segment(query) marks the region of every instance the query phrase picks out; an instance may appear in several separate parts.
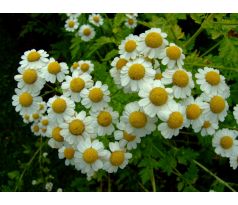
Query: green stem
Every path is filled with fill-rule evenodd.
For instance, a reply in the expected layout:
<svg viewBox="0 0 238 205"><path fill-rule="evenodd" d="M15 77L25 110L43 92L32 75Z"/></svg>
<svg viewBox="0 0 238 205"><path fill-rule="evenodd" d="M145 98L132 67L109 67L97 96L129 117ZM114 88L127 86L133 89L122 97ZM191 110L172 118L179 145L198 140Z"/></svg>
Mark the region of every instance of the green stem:
<svg viewBox="0 0 238 205"><path fill-rule="evenodd" d="M142 183L138 182L138 183L142 189L146 192L149 192L149 190L144 187Z"/></svg>
<svg viewBox="0 0 238 205"><path fill-rule="evenodd" d="M156 192L156 186L154 174L154 171L155 170L151 169L151 178L152 188L153 192Z"/></svg>
<svg viewBox="0 0 238 205"><path fill-rule="evenodd" d="M233 192L236 192L236 190L232 188L229 184L217 176L203 165L198 162L195 160L192 161L206 172L208 173L215 178L215 179L226 187Z"/></svg>
<svg viewBox="0 0 238 205"><path fill-rule="evenodd" d="M217 47L219 46L223 39L219 41L209 49L204 53L199 57L201 57L205 56Z"/></svg>
<svg viewBox="0 0 238 205"><path fill-rule="evenodd" d="M52 91L48 91L41 95L41 97L42 97L48 94L55 92L55 90L50 90Z"/></svg>
<svg viewBox="0 0 238 205"><path fill-rule="evenodd" d="M211 22L214 24L229 25L238 25L238 22L231 23L217 22Z"/></svg>

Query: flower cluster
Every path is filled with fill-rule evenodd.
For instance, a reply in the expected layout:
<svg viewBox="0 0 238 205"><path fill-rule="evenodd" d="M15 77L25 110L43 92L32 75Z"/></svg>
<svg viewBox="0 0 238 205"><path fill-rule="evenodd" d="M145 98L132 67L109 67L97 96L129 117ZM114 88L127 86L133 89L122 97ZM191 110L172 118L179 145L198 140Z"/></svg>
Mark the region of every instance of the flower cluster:
<svg viewBox="0 0 238 205"><path fill-rule="evenodd" d="M138 14L136 13L128 13L130 14L126 14L126 18L125 25L126 26L131 29L134 29L137 25L137 20Z"/></svg>
<svg viewBox="0 0 238 205"><path fill-rule="evenodd" d="M95 37L96 33L94 27L93 28L90 24L86 24L80 25L78 19L80 16L80 14L67 14L68 18L65 23L65 27L66 31L73 32L77 32L77 35L79 35L83 41L89 41ZM99 14L90 14L88 18L89 23L90 23L94 26L99 27L103 25L104 21L103 17ZM79 28L78 32L77 30ZM80 26L80 28L79 27Z"/></svg>
<svg viewBox="0 0 238 205"><path fill-rule="evenodd" d="M150 135L153 131L158 130L164 138L169 139L178 135L181 129L191 127L196 133L201 132L201 136L213 135L213 145L217 154L230 158L230 163L233 168L237 167L238 150L237 131L225 129L217 130L220 122L224 122L228 109L227 99L230 94L229 88L225 82L224 78L217 69L207 67L199 69L195 76L195 82L192 73L183 68L185 56L182 49L173 43L169 43L166 39L167 35L158 28L151 28L138 36L131 34L124 39L119 46L119 56L112 61L110 73L116 85L126 93L138 93L140 100L126 104L121 116L108 104L111 100L110 93L108 86L100 81L94 82L92 76L95 67L91 61L83 60L76 62L70 67L64 62L59 62L48 55L45 51L32 49L23 53L15 80L18 82L12 104L22 117L25 123L32 123L31 129L34 134L44 136L49 139L48 143L51 148L57 149L59 158L65 160L65 166L71 165L84 174L90 179L97 171L101 169L111 173L124 168L132 157L130 150L135 149L143 137ZM192 96L192 90L196 84L200 86L201 94L197 97ZM103 136L113 136L113 141L106 145L101 140ZM235 119L238 120L238 106L234 110ZM52 89L46 91L46 87Z"/></svg>

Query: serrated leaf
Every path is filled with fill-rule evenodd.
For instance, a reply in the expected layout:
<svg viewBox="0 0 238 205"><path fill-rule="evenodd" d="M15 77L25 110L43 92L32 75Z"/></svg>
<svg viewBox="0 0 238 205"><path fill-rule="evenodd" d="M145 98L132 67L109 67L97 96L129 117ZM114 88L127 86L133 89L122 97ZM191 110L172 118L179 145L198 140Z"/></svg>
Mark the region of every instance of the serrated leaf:
<svg viewBox="0 0 238 205"><path fill-rule="evenodd" d="M103 60L104 61L108 61L115 57L117 54L118 56L118 50L114 49L109 52L107 54Z"/></svg>
<svg viewBox="0 0 238 205"><path fill-rule="evenodd" d="M165 157L160 160L159 159L158 166L160 168L162 168L160 169L169 175L171 175L171 174L174 168L176 168L177 164L177 162L175 158L171 156L168 155Z"/></svg>

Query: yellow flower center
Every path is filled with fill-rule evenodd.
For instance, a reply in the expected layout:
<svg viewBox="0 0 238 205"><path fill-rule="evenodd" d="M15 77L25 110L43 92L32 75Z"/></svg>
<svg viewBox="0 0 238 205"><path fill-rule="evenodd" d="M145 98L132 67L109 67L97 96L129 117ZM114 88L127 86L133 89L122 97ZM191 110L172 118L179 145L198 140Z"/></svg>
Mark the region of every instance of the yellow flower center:
<svg viewBox="0 0 238 205"><path fill-rule="evenodd" d="M179 87L185 87L187 86L189 82L189 78L187 73L185 71L181 70L177 70L173 75L173 84L178 86Z"/></svg>
<svg viewBox="0 0 238 205"><path fill-rule="evenodd" d="M83 34L86 36L89 36L91 33L91 29L90 28L86 28L83 30Z"/></svg>
<svg viewBox="0 0 238 205"><path fill-rule="evenodd" d="M125 51L128 52L132 52L136 49L136 45L137 46L135 41L133 40L128 40L125 44Z"/></svg>
<svg viewBox="0 0 238 205"><path fill-rule="evenodd" d="M203 128L207 129L208 128L212 125L211 124L209 121L204 121L203 126Z"/></svg>
<svg viewBox="0 0 238 205"><path fill-rule="evenodd" d="M103 99L103 95L104 95L102 90L99 88L94 88L89 91L89 96L88 96L91 101L96 103L101 101Z"/></svg>
<svg viewBox="0 0 238 205"><path fill-rule="evenodd" d="M41 56L37 51L32 51L28 54L27 59L29 62L34 62L39 60Z"/></svg>
<svg viewBox="0 0 238 205"><path fill-rule="evenodd" d="M79 67L79 63L78 62L74 62L72 66L72 67L74 70L78 68Z"/></svg>
<svg viewBox="0 0 238 205"><path fill-rule="evenodd" d="M225 100L220 96L214 96L210 101L210 108L213 113L221 113L225 108Z"/></svg>
<svg viewBox="0 0 238 205"><path fill-rule="evenodd" d="M159 106L163 105L167 102L168 98L168 94L164 88L156 87L157 88L153 88L150 92L149 97L150 100L154 105Z"/></svg>
<svg viewBox="0 0 238 205"><path fill-rule="evenodd" d="M181 55L181 51L179 47L175 46L171 46L166 49L166 53L169 58L173 60L175 60L179 59Z"/></svg>
<svg viewBox="0 0 238 205"><path fill-rule="evenodd" d="M184 119L181 113L179 112L172 112L169 117L168 121L167 122L168 126L172 129L176 129L182 126L182 125L184 121Z"/></svg>
<svg viewBox="0 0 238 205"><path fill-rule="evenodd" d="M87 72L89 69L89 64L87 63L83 63L83 65L82 63L80 67L83 72Z"/></svg>
<svg viewBox="0 0 238 205"><path fill-rule="evenodd" d="M66 102L65 100L61 98L57 98L52 104L52 110L53 108L54 112L59 113L63 113L65 110L67 106Z"/></svg>
<svg viewBox="0 0 238 205"><path fill-rule="evenodd" d="M98 114L97 119L98 124L104 127L105 127L109 126L112 122L112 117L110 113L111 112L104 111L102 111Z"/></svg>
<svg viewBox="0 0 238 205"><path fill-rule="evenodd" d="M113 166L119 166L123 163L125 159L125 155L123 151L116 151L112 152L110 157L110 161Z"/></svg>
<svg viewBox="0 0 238 205"><path fill-rule="evenodd" d="M128 24L131 25L135 24L134 23L134 20L130 18L128 20Z"/></svg>
<svg viewBox="0 0 238 205"><path fill-rule="evenodd" d="M129 121L132 126L136 128L141 128L145 127L145 126L147 122L147 118L144 112L136 111L134 112L132 112L129 117Z"/></svg>
<svg viewBox="0 0 238 205"><path fill-rule="evenodd" d="M46 107L42 104L39 105L39 110L42 110Z"/></svg>
<svg viewBox="0 0 238 205"><path fill-rule="evenodd" d="M45 119L41 121L41 122L43 126L47 126L49 122L48 119Z"/></svg>
<svg viewBox="0 0 238 205"><path fill-rule="evenodd" d="M33 101L33 98L31 94L27 92L23 92L19 97L19 103L24 107L30 107L28 106L32 105Z"/></svg>
<svg viewBox="0 0 238 205"><path fill-rule="evenodd" d="M37 133L38 131L39 133L39 129L40 129L38 125L34 125L33 127L33 131Z"/></svg>
<svg viewBox="0 0 238 205"><path fill-rule="evenodd" d="M26 114L25 116L24 114L24 119L27 120L31 119L30 118L30 116Z"/></svg>
<svg viewBox="0 0 238 205"><path fill-rule="evenodd" d="M232 147L233 143L233 138L229 136L223 136L220 140L220 144L223 149L228 149Z"/></svg>
<svg viewBox="0 0 238 205"><path fill-rule="evenodd" d="M75 150L72 148L70 147L68 147L64 149L64 154L65 158L70 160L71 159L74 157Z"/></svg>
<svg viewBox="0 0 238 205"><path fill-rule="evenodd" d="M100 17L98 16L93 16L93 21L97 23L100 21Z"/></svg>
<svg viewBox="0 0 238 205"><path fill-rule="evenodd" d="M131 65L128 71L128 73L129 77L133 80L139 80L143 78L145 74L145 69L143 65L139 64L135 64Z"/></svg>
<svg viewBox="0 0 238 205"><path fill-rule="evenodd" d="M123 66L125 66L126 65L128 61L126 59L122 58L121 58L117 61L116 66L117 71L118 70L121 70Z"/></svg>
<svg viewBox="0 0 238 205"><path fill-rule="evenodd" d="M32 69L28 69L24 71L23 74L23 81L28 84L32 84L36 81L38 76L36 70Z"/></svg>
<svg viewBox="0 0 238 205"><path fill-rule="evenodd" d="M155 78L153 79L157 80L161 80L162 78L162 73L156 73L155 76Z"/></svg>
<svg viewBox="0 0 238 205"><path fill-rule="evenodd" d="M60 64L56 61L49 63L48 68L48 72L55 75L59 73L61 70Z"/></svg>
<svg viewBox="0 0 238 205"><path fill-rule="evenodd" d="M55 141L59 142L63 142L64 140L64 139L61 135L60 133L61 129L60 127L55 127L52 131L52 136Z"/></svg>
<svg viewBox="0 0 238 205"><path fill-rule="evenodd" d="M159 33L155 32L151 32L149 33L148 33L145 39L145 42L148 47L154 48L158 48L162 45L163 41L163 39L161 35Z"/></svg>
<svg viewBox="0 0 238 205"><path fill-rule="evenodd" d="M44 134L45 132L46 134L47 128L41 128L41 130Z"/></svg>
<svg viewBox="0 0 238 205"><path fill-rule="evenodd" d="M78 119L76 119L72 121L69 123L69 130L71 134L76 135L80 135L84 132L85 128L85 127L84 123L80 120Z"/></svg>
<svg viewBox="0 0 238 205"><path fill-rule="evenodd" d="M196 104L191 104L187 106L186 111L186 115L188 119L193 120L197 119L201 114L202 112L201 108Z"/></svg>
<svg viewBox="0 0 238 205"><path fill-rule="evenodd" d="M34 120L40 119L38 118L40 117L38 113L34 113L32 116Z"/></svg>
<svg viewBox="0 0 238 205"><path fill-rule="evenodd" d="M83 154L83 157L84 161L88 163L88 164L92 164L93 163L99 158L97 150L93 148L89 148L85 150Z"/></svg>
<svg viewBox="0 0 238 205"><path fill-rule="evenodd" d="M220 76L217 72L213 71L209 71L206 75L205 78L208 83L213 86L218 85L220 82Z"/></svg>
<svg viewBox="0 0 238 205"><path fill-rule="evenodd" d="M123 137L126 141L130 142L135 140L136 136L128 133L125 131L123 133Z"/></svg>
<svg viewBox="0 0 238 205"><path fill-rule="evenodd" d="M68 24L69 28L73 28L75 24L76 23L72 20L68 21Z"/></svg>
<svg viewBox="0 0 238 205"><path fill-rule="evenodd" d="M79 77L72 79L70 83L70 89L74 92L80 92L85 86L85 81Z"/></svg>

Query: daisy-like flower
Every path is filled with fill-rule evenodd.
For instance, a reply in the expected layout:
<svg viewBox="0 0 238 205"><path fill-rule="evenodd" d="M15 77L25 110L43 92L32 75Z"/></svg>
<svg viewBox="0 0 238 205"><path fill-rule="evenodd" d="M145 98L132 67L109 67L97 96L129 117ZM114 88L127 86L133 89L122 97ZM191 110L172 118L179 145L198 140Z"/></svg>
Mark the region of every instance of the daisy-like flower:
<svg viewBox="0 0 238 205"><path fill-rule="evenodd" d="M190 97L185 100L184 100L183 104L186 108L186 114L187 120L184 126L187 127L189 127L191 124L193 129L197 128L201 128L202 127L204 122L203 119L203 112L205 109L209 109L209 105L206 101L205 103L202 98L198 97L195 100L191 95Z"/></svg>
<svg viewBox="0 0 238 205"><path fill-rule="evenodd" d="M121 69L121 85L124 87L128 87L130 88L132 92L136 92L140 90L146 84L151 83L151 82L154 78L155 72L152 67L152 64L148 62L147 62L142 58L138 58L137 60L131 61L126 64L126 66Z"/></svg>
<svg viewBox="0 0 238 205"><path fill-rule="evenodd" d="M78 68L79 74L81 74L86 73L91 74L92 71L94 71L94 65L91 61L87 60L81 60L77 63L79 63L79 70Z"/></svg>
<svg viewBox="0 0 238 205"><path fill-rule="evenodd" d="M69 70L67 64L63 62L61 63L60 63L53 58L50 58L50 60L48 64L44 67L43 68L42 73L42 77L48 82L55 83L57 79L60 83L61 82L65 79L65 75L69 73Z"/></svg>
<svg viewBox="0 0 238 205"><path fill-rule="evenodd" d="M215 134L212 141L212 144L215 149L216 154L220 155L223 157L230 157L235 153L237 153L238 149L238 140L236 139L238 134L238 132L233 130L225 129L220 129L222 130L218 130Z"/></svg>
<svg viewBox="0 0 238 205"><path fill-rule="evenodd" d="M80 27L80 28L78 33L82 40L87 42L88 41L89 41L94 38L96 33L95 32L94 28L91 26L87 24L83 25Z"/></svg>
<svg viewBox="0 0 238 205"><path fill-rule="evenodd" d="M230 88L226 85L224 76L220 75L220 74L219 70L212 68L206 67L203 69L198 69L198 73L194 74L197 79L196 83L200 85L200 89L207 94L223 95L227 95L224 97L228 97L230 94L229 89Z"/></svg>
<svg viewBox="0 0 238 205"><path fill-rule="evenodd" d="M64 121L69 119L73 116L75 111L74 112L75 105L73 101L68 98L64 96L55 96L49 99L47 104L48 108L47 112L50 120L54 120L58 123L60 123Z"/></svg>
<svg viewBox="0 0 238 205"><path fill-rule="evenodd" d="M137 25L137 21L136 17L132 16L128 16L126 19L125 24L125 26L131 29L135 28Z"/></svg>
<svg viewBox="0 0 238 205"><path fill-rule="evenodd" d="M167 139L171 139L173 136L177 136L179 133L180 129L182 129L186 123L186 120L185 107L179 104L174 101L172 101L168 104L168 108L162 112L160 117L163 122L158 126L158 130L161 131L162 136Z"/></svg>
<svg viewBox="0 0 238 205"><path fill-rule="evenodd" d="M77 18L82 14L80 13L67 13L67 15L66 13L67 17L72 18L78 19Z"/></svg>
<svg viewBox="0 0 238 205"><path fill-rule="evenodd" d="M58 126L60 125L54 124L50 124L47 129L47 137L51 138L49 139L48 144L51 148L57 149L61 148L64 144L64 139L62 135L61 136L61 132L62 128Z"/></svg>
<svg viewBox="0 0 238 205"><path fill-rule="evenodd" d="M233 115L235 119L237 124L238 124L238 103L233 109Z"/></svg>
<svg viewBox="0 0 238 205"><path fill-rule="evenodd" d="M62 83L62 87L63 93L66 97L70 97L73 101L78 102L82 101L81 100L81 98L80 94L82 90L88 88L92 87L93 83L92 78L89 74L85 73L81 75L80 76L78 71L74 71L72 75L73 76L66 76L65 79L66 81Z"/></svg>
<svg viewBox="0 0 238 205"><path fill-rule="evenodd" d="M156 80L149 84L143 85L145 86L141 88L139 92L139 95L142 99L138 102L141 107L143 107L143 108L147 115L148 115L151 117L159 116L161 111L162 111L167 108L169 101L171 101L173 98L172 94L173 90L170 88L165 88L163 84L159 81Z"/></svg>
<svg viewBox="0 0 238 205"><path fill-rule="evenodd" d="M160 28L150 28L152 29L148 30L140 35L140 41L138 46L138 50L145 56L147 56L150 58L158 58L164 50L165 46L169 43L168 42L165 38L167 37L167 34L162 32Z"/></svg>
<svg viewBox="0 0 238 205"><path fill-rule="evenodd" d="M104 21L101 15L99 14L91 14L93 15L89 15L89 22L98 27L101 27L99 26L103 25Z"/></svg>
<svg viewBox="0 0 238 205"><path fill-rule="evenodd" d="M107 152L107 160L104 165L103 169L107 171L109 173L117 172L118 168L122 169L126 168L125 167L128 163L129 159L133 158L132 157L132 154L128 152L126 152L125 148L120 146L118 142L110 142L109 145L110 151Z"/></svg>
<svg viewBox="0 0 238 205"><path fill-rule="evenodd" d="M156 128L155 121L156 123L156 118L151 118L144 112L143 108L139 106L138 102L131 102L125 106L125 110L123 112L122 116L120 117L120 121L117 126L120 130L124 130L125 131L129 134L131 134L135 135L139 137L143 137L153 132Z"/></svg>
<svg viewBox="0 0 238 205"><path fill-rule="evenodd" d="M120 72L123 67L127 64L128 60L124 59L126 58L119 57L115 57L112 62L111 64L112 68L110 70L110 74L118 88L122 88L121 87Z"/></svg>
<svg viewBox="0 0 238 205"><path fill-rule="evenodd" d="M119 53L121 56L121 57L129 60L130 59L135 59L137 58L139 54L138 47L138 42L140 39L138 36L130 34L130 35L125 38L121 43L119 46Z"/></svg>
<svg viewBox="0 0 238 205"><path fill-rule="evenodd" d="M154 65L155 73L154 80L160 80L161 81L163 77L163 75L160 68L155 69L155 67ZM156 62L158 62L157 60Z"/></svg>
<svg viewBox="0 0 238 205"><path fill-rule="evenodd" d="M94 133L94 128L92 124L93 119L92 118L91 116L86 116L86 112L84 111L82 111L78 113L73 114L75 115L64 122L66 123L61 123L60 126L62 128L61 135L65 138L63 139L69 143L69 144L73 144L77 145L82 138L86 139L87 138L95 138L96 136Z"/></svg>
<svg viewBox="0 0 238 205"><path fill-rule="evenodd" d="M117 124L119 115L118 112L114 111L113 110L111 107L107 107L99 110L99 111L89 113L91 114L91 115L94 119L92 124L95 129L95 131L98 136L111 135L114 131L115 130L114 125Z"/></svg>
<svg viewBox="0 0 238 205"><path fill-rule="evenodd" d="M72 73L80 68L79 66L79 62L75 62L71 65L70 70Z"/></svg>
<svg viewBox="0 0 238 205"><path fill-rule="evenodd" d="M37 122L41 119L42 115L42 114L37 111L35 112L30 116L33 122Z"/></svg>
<svg viewBox="0 0 238 205"><path fill-rule="evenodd" d="M58 150L58 155L59 159L65 159L65 165L67 166L71 165L75 165L75 153L77 149L76 148L74 145L69 145L68 143L64 143L64 145L60 148Z"/></svg>
<svg viewBox="0 0 238 205"><path fill-rule="evenodd" d="M191 72L189 72L184 69L179 69L171 70L167 69L163 74L162 83L166 85L172 84L173 93L175 98L185 98L191 95L191 89L194 88L194 83L193 81Z"/></svg>
<svg viewBox="0 0 238 205"><path fill-rule="evenodd" d="M23 118L23 122L27 124L30 124L28 123L32 122L31 116L27 114L25 114L21 117Z"/></svg>
<svg viewBox="0 0 238 205"><path fill-rule="evenodd" d="M238 164L238 150L236 150L232 155L229 160L230 166L231 167L235 170L236 168L237 170Z"/></svg>
<svg viewBox="0 0 238 205"><path fill-rule="evenodd" d="M20 71L21 69L28 68L38 68L38 69L45 66L48 62L49 61L47 57L50 56L43 50L37 50L34 49L24 52L24 55L21 56L22 61L21 59L20 63L21 67L17 70Z"/></svg>
<svg viewBox="0 0 238 205"><path fill-rule="evenodd" d="M47 109L47 105L46 102L42 101L43 102L38 103L38 112L42 114L44 114L45 113Z"/></svg>
<svg viewBox="0 0 238 205"><path fill-rule="evenodd" d="M103 85L101 81L97 81L93 87L89 89L86 89L82 90L81 95L82 99L81 103L87 108L91 108L93 112L99 110L104 107L107 107L109 100L110 102L110 96L109 98L110 93L107 85Z"/></svg>
<svg viewBox="0 0 238 205"><path fill-rule="evenodd" d="M35 134L33 135L40 136L41 135L39 123L38 122L34 122L31 126L31 131Z"/></svg>
<svg viewBox="0 0 238 205"><path fill-rule="evenodd" d="M42 101L42 98L39 96L37 95L40 93L32 93L28 91L24 91L19 89L15 89L16 95L15 94L12 98L12 105L16 107L15 108L16 112L20 112L21 115L25 115L26 114L30 115L37 111L38 107L38 103Z"/></svg>
<svg viewBox="0 0 238 205"><path fill-rule="evenodd" d="M41 78L37 69L35 68L27 68L19 72L21 73L13 77L18 83L17 87L26 91L35 92L36 92L40 91L43 87L45 83L45 79Z"/></svg>
<svg viewBox="0 0 238 205"><path fill-rule="evenodd" d="M79 24L76 18L70 18L68 19L67 19L65 23L65 27L66 31L73 32L77 29L78 29L79 25Z"/></svg>
<svg viewBox="0 0 238 205"><path fill-rule="evenodd" d="M218 121L213 119L214 120L209 119L211 120L206 119L206 118L203 114L202 119L203 122L201 127L198 127L194 128L194 130L197 134L197 132L201 132L201 134L202 136L213 135L218 128L219 128L218 123Z"/></svg>
<svg viewBox="0 0 238 205"><path fill-rule="evenodd" d="M77 170L81 170L82 173L87 174L88 177L90 178L98 170L103 168L105 158L107 153L102 143L97 140L91 141L90 137L86 139L81 141L77 146L78 150L75 155L76 159L75 160L75 166Z"/></svg>
<svg viewBox="0 0 238 205"><path fill-rule="evenodd" d="M163 52L162 51L159 57L161 60L162 58L162 64L167 66L169 69L178 68L182 68L184 64L185 55L182 53L182 49L173 43L170 43L168 47L165 48Z"/></svg>
<svg viewBox="0 0 238 205"><path fill-rule="evenodd" d="M138 17L138 13L129 13L125 14L127 18L129 18L134 17L134 18Z"/></svg>
<svg viewBox="0 0 238 205"><path fill-rule="evenodd" d="M208 118L206 119L213 120L213 119L215 120L223 122L224 121L226 116L227 116L227 112L229 108L228 104L225 97L222 95L218 95L214 94L208 95L204 93L201 96L204 100L205 101L209 103L209 109L204 110L205 116ZM225 96L227 95L225 94L224 94Z"/></svg>
<svg viewBox="0 0 238 205"><path fill-rule="evenodd" d="M138 143L139 144L141 141L141 137L135 136L137 135L130 134L125 131L120 130L116 130L114 133L114 136L115 140L119 141L119 143L120 147L124 147L128 149L128 150L135 149L136 149Z"/></svg>

